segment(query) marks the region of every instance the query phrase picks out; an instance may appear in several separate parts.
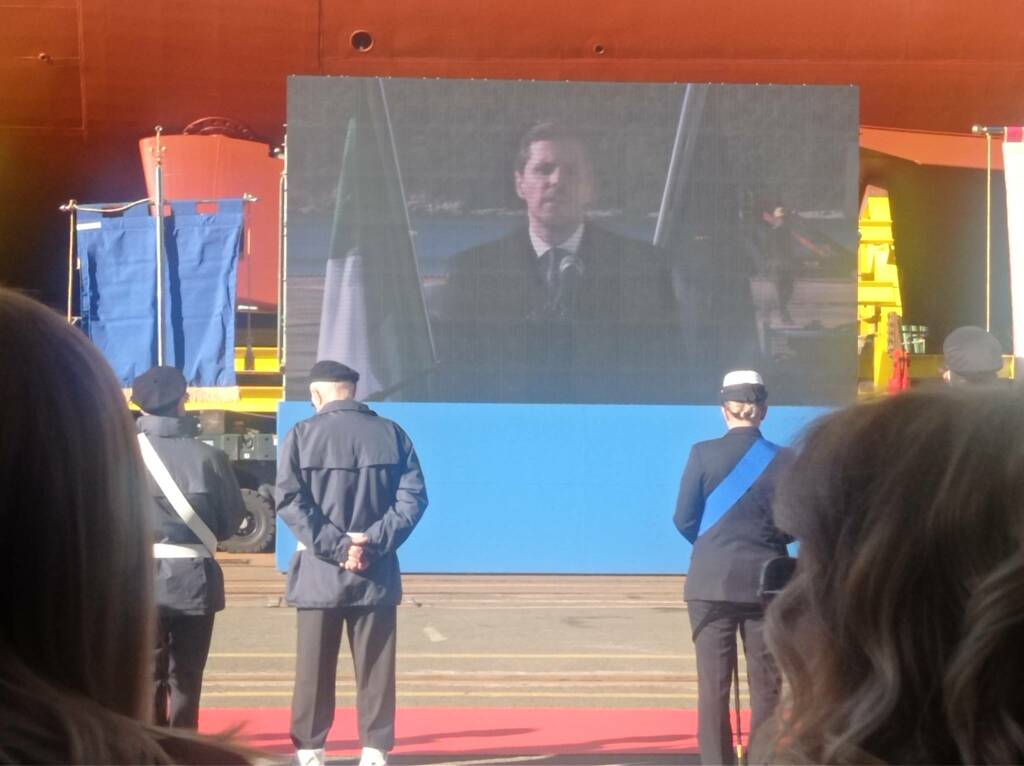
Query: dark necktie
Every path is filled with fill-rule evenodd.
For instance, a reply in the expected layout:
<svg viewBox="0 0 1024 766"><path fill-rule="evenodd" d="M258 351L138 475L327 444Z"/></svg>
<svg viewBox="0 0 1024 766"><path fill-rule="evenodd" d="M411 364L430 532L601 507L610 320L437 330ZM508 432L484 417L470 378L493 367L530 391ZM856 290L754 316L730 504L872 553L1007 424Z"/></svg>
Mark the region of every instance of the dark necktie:
<svg viewBox="0 0 1024 766"><path fill-rule="evenodd" d="M582 271L582 265L574 254L567 250L558 247L549 249L542 259L542 271L545 278L547 299L546 303L548 315L564 318L572 318L576 310L576 300L577 284Z"/></svg>
<svg viewBox="0 0 1024 766"><path fill-rule="evenodd" d="M544 255L542 259L542 273L546 287L547 301L550 305L554 305L558 293L559 281L559 269L561 261L569 252L557 247L548 250Z"/></svg>

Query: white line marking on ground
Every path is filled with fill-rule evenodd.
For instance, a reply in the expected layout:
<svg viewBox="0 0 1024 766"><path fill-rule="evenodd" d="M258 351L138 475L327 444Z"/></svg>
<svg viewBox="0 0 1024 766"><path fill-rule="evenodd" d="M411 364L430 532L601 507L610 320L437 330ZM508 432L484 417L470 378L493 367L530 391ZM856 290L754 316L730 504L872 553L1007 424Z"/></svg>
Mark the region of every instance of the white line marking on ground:
<svg viewBox="0 0 1024 766"><path fill-rule="evenodd" d="M433 643L445 642L448 638L438 630L432 626L428 625L423 628L423 631L429 641Z"/></svg>

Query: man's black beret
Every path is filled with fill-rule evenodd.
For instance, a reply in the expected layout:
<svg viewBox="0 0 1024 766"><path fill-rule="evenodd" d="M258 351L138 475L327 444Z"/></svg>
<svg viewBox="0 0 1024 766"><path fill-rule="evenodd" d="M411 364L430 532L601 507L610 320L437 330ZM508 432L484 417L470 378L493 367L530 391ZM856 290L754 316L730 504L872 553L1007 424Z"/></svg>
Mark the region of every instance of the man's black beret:
<svg viewBox="0 0 1024 766"><path fill-rule="evenodd" d="M133 379L131 400L147 413L160 415L174 413L180 400L187 390L187 383L185 377L177 368L169 366L155 366Z"/></svg>
<svg viewBox="0 0 1024 766"><path fill-rule="evenodd" d="M322 360L317 362L310 371L309 382L340 382L357 383L360 377L358 372L347 366L338 362L331 360Z"/></svg>
<svg viewBox="0 0 1024 766"><path fill-rule="evenodd" d="M970 376L997 373L1003 365L1001 344L993 335L979 326L962 326L952 331L943 342L944 366L951 371L963 376Z"/></svg>

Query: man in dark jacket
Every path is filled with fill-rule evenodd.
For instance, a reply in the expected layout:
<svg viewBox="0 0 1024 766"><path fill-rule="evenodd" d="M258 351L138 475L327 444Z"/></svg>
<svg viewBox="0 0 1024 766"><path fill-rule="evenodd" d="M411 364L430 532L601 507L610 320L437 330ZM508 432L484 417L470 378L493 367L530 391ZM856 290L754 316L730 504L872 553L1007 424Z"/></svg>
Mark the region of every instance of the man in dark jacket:
<svg viewBox="0 0 1024 766"><path fill-rule="evenodd" d="M155 692L155 720L157 724L196 729L203 674L209 651L215 613L225 606L223 574L213 555L217 541L227 539L237 531L245 513L244 502L226 454L194 439L194 423L184 417L187 392L185 377L174 367L158 366L147 371L133 380L132 400L145 414L137 420L140 445L149 473L150 490L154 499L154 556L156 560L156 597L158 616Z"/></svg>
<svg viewBox="0 0 1024 766"><path fill-rule="evenodd" d="M438 335L445 364L442 371L444 397L452 401L571 402L667 402L678 398L680 342L679 321L666 252L646 242L628 238L594 224L584 213L592 198L593 172L582 139L568 127L546 122L536 124L522 137L514 174L515 190L526 206L526 225L501 238L453 255L436 314ZM630 370L629 374L609 374L614 370Z"/></svg>
<svg viewBox="0 0 1024 766"><path fill-rule="evenodd" d="M718 439L697 443L692 449L681 480L674 521L681 534L693 544L693 554L684 590L695 644L698 679L698 739L702 764L735 764L729 715L729 694L737 660L736 631L742 636L746 655L751 705L751 733L770 716L778 700L780 681L763 639L763 610L758 592L760 572L766 561L786 554L786 538L773 524L771 504L778 475L792 454L763 439L759 427L767 412L767 393L759 373L748 370L726 374L720 396L728 434Z"/></svg>
<svg viewBox="0 0 1024 766"><path fill-rule="evenodd" d="M342 629L346 626L357 684L356 699L362 750L361 766L383 766L394 743L396 608L401 601L402 587L396 550L410 535L428 505L424 481L412 442L398 424L380 417L354 398L359 374L341 363L324 360L315 364L310 375L311 398L318 414L297 424L284 439L278 473L276 510L300 542L288 572L287 602L297 608L297 661L291 732L301 766L324 764L324 745L334 718L336 669Z"/></svg>

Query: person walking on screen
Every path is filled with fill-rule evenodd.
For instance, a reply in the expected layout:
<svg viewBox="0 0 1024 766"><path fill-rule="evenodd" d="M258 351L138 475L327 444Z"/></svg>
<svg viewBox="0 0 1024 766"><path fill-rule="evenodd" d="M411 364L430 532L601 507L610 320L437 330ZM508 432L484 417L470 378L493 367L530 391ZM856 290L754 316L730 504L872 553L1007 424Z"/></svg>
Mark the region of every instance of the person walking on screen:
<svg viewBox="0 0 1024 766"><path fill-rule="evenodd" d="M687 603L696 655L698 682L698 740L702 764L735 764L729 713L729 695L737 661L737 629L742 637L746 656L751 707L751 734L771 715L779 697L780 679L763 641L764 614L758 592L760 572L766 561L786 554L787 538L774 527L771 504L779 472L792 458L791 452L765 440L759 429L767 413L767 392L760 374L749 369L727 373L720 392L721 409L728 432L722 437L693 445L681 480L674 520L679 532L694 545L684 596Z"/></svg>
<svg viewBox="0 0 1024 766"><path fill-rule="evenodd" d="M171 366L155 366L133 380L131 400L145 413L137 421L139 446L149 474L150 491L154 499L154 544L156 596L158 614L154 722L180 728L197 729L202 679L209 652L215 613L225 608L224 576L214 557L218 541L227 539L237 532L245 513L244 502L226 453L195 439L195 422L185 417L187 386L183 373Z"/></svg>
<svg viewBox="0 0 1024 766"><path fill-rule="evenodd" d="M354 666L360 741L363 747L359 766L384 766L394 745L396 608L403 596L397 549L408 538L428 505L425 484L413 443L398 424L379 416L355 398L358 372L336 361L322 360L312 366L309 391L317 414L296 424L284 440L278 469L277 512L299 540L299 549L290 561L286 601L297 608L297 664L292 709L291 736L300 766L322 766L325 761L325 743L334 718L336 670L342 630L346 629Z"/></svg>

